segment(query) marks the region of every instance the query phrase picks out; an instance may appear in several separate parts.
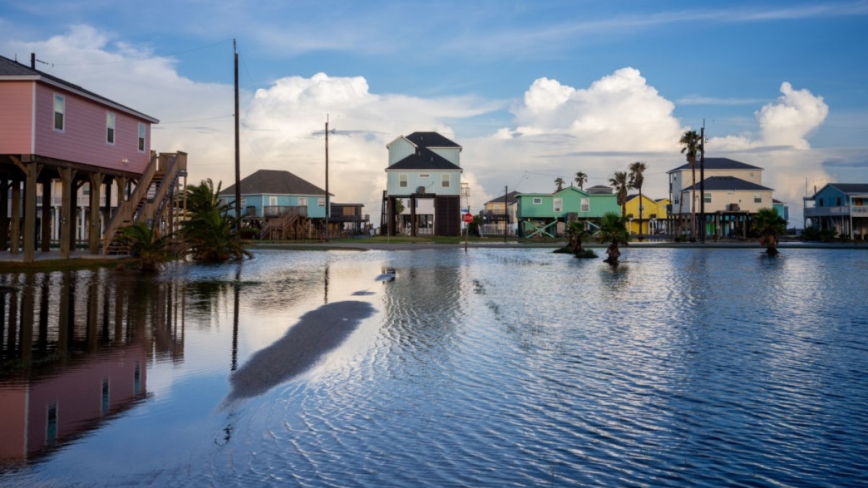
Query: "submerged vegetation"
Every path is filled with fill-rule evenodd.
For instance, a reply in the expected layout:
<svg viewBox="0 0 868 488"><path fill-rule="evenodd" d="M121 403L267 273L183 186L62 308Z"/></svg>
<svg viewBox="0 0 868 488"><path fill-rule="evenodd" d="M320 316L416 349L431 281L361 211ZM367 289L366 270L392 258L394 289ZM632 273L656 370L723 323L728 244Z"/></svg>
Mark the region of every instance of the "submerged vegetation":
<svg viewBox="0 0 868 488"><path fill-rule="evenodd" d="M766 254L773 257L779 254L777 247L779 237L786 231L786 220L779 216L776 210L772 208L764 208L759 209L754 219L754 230L760 234L760 244L766 246Z"/></svg>
<svg viewBox="0 0 868 488"><path fill-rule="evenodd" d="M220 189L220 183L215 189L211 178L202 181L199 185L191 185L186 189L187 207L187 219L182 222L180 235L185 244L187 251L195 261L212 262L223 262L231 259L240 260L246 257L252 257L239 236L235 234L236 218L229 214L230 205L221 202L218 196Z"/></svg>
<svg viewBox="0 0 868 488"><path fill-rule="evenodd" d="M626 223L626 219L613 212L609 212L603 215L600 225L600 232L598 238L600 242L609 244L606 251L607 257L604 261L613 266L617 265L621 254L619 244L628 245L629 237L628 233L625 227Z"/></svg>

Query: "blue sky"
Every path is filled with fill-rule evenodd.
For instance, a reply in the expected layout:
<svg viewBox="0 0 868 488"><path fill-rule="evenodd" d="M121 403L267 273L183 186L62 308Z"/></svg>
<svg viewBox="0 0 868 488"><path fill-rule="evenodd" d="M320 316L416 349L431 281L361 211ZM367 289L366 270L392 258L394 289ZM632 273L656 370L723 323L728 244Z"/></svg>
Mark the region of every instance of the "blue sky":
<svg viewBox="0 0 868 488"><path fill-rule="evenodd" d="M800 207L806 181L812 185L834 180L868 181L868 64L868 1L737 1L712 4L675 1L434 1L430 2L224 1L177 0L142 3L41 1L28 3L0 1L0 54L25 60L35 50L44 69L161 119L153 140L157 150L187 150L191 155L191 177L232 178L232 38L237 39L241 66L244 175L258 168L286 169L321 185L322 140L315 135L328 113L335 127L348 132L333 139L338 201L362 201L375 216L385 179L386 142L414 130L439 130L463 146L462 162L477 207L509 185L524 191L550 191L553 179L585 171L597 185L634 160L646 160L651 168L646 184L655 197L667 196L665 171L683 163L675 138L681 131L706 125L710 152L766 168L763 181L793 208Z"/></svg>

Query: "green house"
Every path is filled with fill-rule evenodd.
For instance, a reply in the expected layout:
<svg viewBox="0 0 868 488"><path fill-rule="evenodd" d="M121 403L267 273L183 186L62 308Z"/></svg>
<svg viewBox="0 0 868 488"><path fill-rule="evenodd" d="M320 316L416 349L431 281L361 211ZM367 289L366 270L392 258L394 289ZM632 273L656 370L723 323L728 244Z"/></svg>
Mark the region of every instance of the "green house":
<svg viewBox="0 0 868 488"><path fill-rule="evenodd" d="M586 191L570 186L554 193L524 193L517 196L517 217L519 225L519 236L524 237L544 236L554 237L563 233L563 225L560 230L558 224L574 220L588 220L592 222L599 221L605 213L610 212L620 213L621 209L617 202L617 196L607 187L593 187Z"/></svg>

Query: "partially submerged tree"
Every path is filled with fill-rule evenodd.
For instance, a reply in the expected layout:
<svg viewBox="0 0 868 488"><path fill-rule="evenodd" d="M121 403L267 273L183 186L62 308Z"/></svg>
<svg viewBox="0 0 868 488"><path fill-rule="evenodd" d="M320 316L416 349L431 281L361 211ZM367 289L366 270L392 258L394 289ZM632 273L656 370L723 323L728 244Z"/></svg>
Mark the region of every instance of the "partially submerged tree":
<svg viewBox="0 0 868 488"><path fill-rule="evenodd" d="M575 221L569 223L568 231L569 239L568 250L577 258L595 258L598 256L592 250L583 248L583 243L589 240L592 234L585 221Z"/></svg>
<svg viewBox="0 0 868 488"><path fill-rule="evenodd" d="M218 197L220 185L215 189L211 179L205 179L198 185L191 185L186 189L187 205L187 219L181 223L181 235L188 251L196 261L219 262L231 259L238 260L253 256L245 248L239 236L235 234L235 217L229 214L231 206L226 203L222 203Z"/></svg>
<svg viewBox="0 0 868 488"><path fill-rule="evenodd" d="M620 253L619 244L628 245L629 236L625 227L626 219L613 212L607 212L602 218L600 225L600 232L598 238L601 243L610 243L606 251L607 257L604 261L613 266L618 264Z"/></svg>
<svg viewBox="0 0 868 488"><path fill-rule="evenodd" d="M122 235L121 239L126 245L130 246L130 255L134 258L134 262L139 269L146 272L157 272L163 264L171 259L168 249L168 239L164 237L159 237L157 233L146 224L142 222L122 228Z"/></svg>
<svg viewBox="0 0 868 488"><path fill-rule="evenodd" d="M758 232L760 236L760 244L766 246L766 254L771 257L775 256L780 253L777 249L778 239L786 230L786 220L779 216L776 210L772 208L761 208L754 217L753 226L754 231Z"/></svg>

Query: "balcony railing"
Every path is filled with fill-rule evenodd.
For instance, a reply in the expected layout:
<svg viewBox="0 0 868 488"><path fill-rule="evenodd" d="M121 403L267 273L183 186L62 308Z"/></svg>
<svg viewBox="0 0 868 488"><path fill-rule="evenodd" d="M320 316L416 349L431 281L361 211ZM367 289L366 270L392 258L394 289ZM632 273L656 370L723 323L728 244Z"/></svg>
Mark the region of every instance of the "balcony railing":
<svg viewBox="0 0 868 488"><path fill-rule="evenodd" d="M817 217L840 217L853 215L855 217L868 217L868 206L839 206L837 207L809 207L804 209L804 215L806 218Z"/></svg>
<svg viewBox="0 0 868 488"><path fill-rule="evenodd" d="M299 215L305 217L307 216L307 206L263 206L263 217L276 217L280 216L286 212L291 209L295 209L294 211Z"/></svg>

